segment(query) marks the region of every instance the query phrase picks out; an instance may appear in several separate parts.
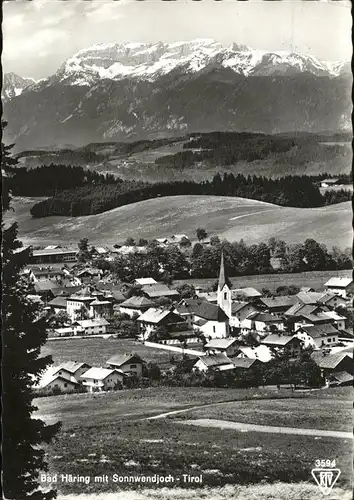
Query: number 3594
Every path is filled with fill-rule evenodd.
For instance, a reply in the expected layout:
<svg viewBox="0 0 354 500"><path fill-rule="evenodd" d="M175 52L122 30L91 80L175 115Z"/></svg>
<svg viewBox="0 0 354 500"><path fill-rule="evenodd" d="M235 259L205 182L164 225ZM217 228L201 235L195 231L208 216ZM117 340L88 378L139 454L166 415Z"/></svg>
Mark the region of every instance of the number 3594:
<svg viewBox="0 0 354 500"><path fill-rule="evenodd" d="M316 468L317 467L334 467L336 466L336 462L334 458L334 460L326 459L319 460L321 459L319 459L315 461Z"/></svg>

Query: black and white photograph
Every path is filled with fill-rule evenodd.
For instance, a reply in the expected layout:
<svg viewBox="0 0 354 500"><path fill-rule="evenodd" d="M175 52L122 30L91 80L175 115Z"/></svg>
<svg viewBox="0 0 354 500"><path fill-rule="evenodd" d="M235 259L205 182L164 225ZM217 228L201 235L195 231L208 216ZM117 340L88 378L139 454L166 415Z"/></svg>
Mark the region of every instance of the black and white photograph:
<svg viewBox="0 0 354 500"><path fill-rule="evenodd" d="M4 500L351 500L353 484L353 301L354 293L352 245L352 7L350 1L176 0L5 0L2 4L2 348L2 481Z"/></svg>

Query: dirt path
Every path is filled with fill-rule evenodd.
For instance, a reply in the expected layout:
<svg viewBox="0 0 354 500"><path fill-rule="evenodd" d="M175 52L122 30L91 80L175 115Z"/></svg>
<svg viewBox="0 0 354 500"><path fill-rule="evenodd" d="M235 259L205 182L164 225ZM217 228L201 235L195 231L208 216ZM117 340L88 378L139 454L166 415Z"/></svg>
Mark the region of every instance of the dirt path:
<svg viewBox="0 0 354 500"><path fill-rule="evenodd" d="M352 433L348 432L314 429L299 428L287 427L269 426L252 424L214 419L197 419L193 420L182 420L177 422L186 425L195 425L205 427L216 427L222 429L231 429L246 432L250 431L254 432L275 433L316 436L341 438L346 439L353 439Z"/></svg>

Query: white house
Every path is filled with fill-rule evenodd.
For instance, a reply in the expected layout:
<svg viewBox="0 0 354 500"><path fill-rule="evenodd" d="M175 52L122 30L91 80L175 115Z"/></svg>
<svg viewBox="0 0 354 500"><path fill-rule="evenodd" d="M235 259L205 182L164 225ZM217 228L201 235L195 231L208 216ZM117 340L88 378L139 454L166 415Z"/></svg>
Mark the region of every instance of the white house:
<svg viewBox="0 0 354 500"><path fill-rule="evenodd" d="M217 354L213 355L208 355L199 357L198 361L193 365L193 370L198 370L204 372L211 370L222 371L234 370L235 366L231 360L224 354Z"/></svg>
<svg viewBox="0 0 354 500"><path fill-rule="evenodd" d="M236 338L228 337L230 338L212 339L204 346L208 353L213 354L217 354L221 353L227 356L234 356L239 350L239 343Z"/></svg>
<svg viewBox="0 0 354 500"><path fill-rule="evenodd" d="M150 277L146 277L148 278L138 278L134 280L134 283L142 286L145 285L157 284L157 281L154 279Z"/></svg>
<svg viewBox="0 0 354 500"><path fill-rule="evenodd" d="M66 371L61 372L60 367L49 367L44 373L34 387L37 390L43 390L47 391L56 390L60 390L60 392L71 392L78 389L80 385L77 379L73 375Z"/></svg>
<svg viewBox="0 0 354 500"><path fill-rule="evenodd" d="M278 316L273 315L269 313L265 313L253 312L246 317L240 324L242 333L246 333L249 331L256 331L258 334L263 335L273 331L284 331L284 323L282 319Z"/></svg>
<svg viewBox="0 0 354 500"><path fill-rule="evenodd" d="M325 315L334 320L334 324L338 330L345 330L347 317L346 319L346 317L339 314L335 311L328 311L323 313L325 314Z"/></svg>
<svg viewBox="0 0 354 500"><path fill-rule="evenodd" d="M138 321L141 338L144 340L148 339L155 330L160 327L165 327L168 331L185 330L187 329L187 325L182 317L169 309L159 308L150 308L138 317L137 321Z"/></svg>
<svg viewBox="0 0 354 500"><path fill-rule="evenodd" d="M118 384L122 384L124 375L123 371L116 369L111 369L99 367L92 367L81 375L80 379L89 392L104 391L115 388Z"/></svg>
<svg viewBox="0 0 354 500"><path fill-rule="evenodd" d="M73 377L79 382L80 376L87 371L90 367L90 365L84 362L68 361L56 367L53 372L58 375L63 376L68 378Z"/></svg>
<svg viewBox="0 0 354 500"><path fill-rule="evenodd" d="M141 296L133 296L123 302L119 306L119 312L127 314L131 317L135 315L139 315L139 316L150 308L157 305L151 300L145 297Z"/></svg>
<svg viewBox="0 0 354 500"><path fill-rule="evenodd" d="M241 328L241 322L248 317L251 313L258 312L258 310L252 303L248 302L240 301L242 302L232 302L231 307L231 316L229 320L230 322L230 327Z"/></svg>
<svg viewBox="0 0 354 500"><path fill-rule="evenodd" d="M109 322L106 319L102 318L100 319L96 319L78 320L73 323L73 327L75 328L75 335L93 335L104 334L108 333Z"/></svg>
<svg viewBox="0 0 354 500"><path fill-rule="evenodd" d="M338 343L339 331L333 325L329 324L323 324L319 325L306 325L302 326L296 330L295 335L297 337L304 342L304 346L306 347L310 346L316 349L319 349L325 347L330 347Z"/></svg>
<svg viewBox="0 0 354 500"><path fill-rule="evenodd" d="M354 286L353 279L349 277L333 277L324 284L326 290L346 298L354 293Z"/></svg>
<svg viewBox="0 0 354 500"><path fill-rule="evenodd" d="M118 369L126 374L135 374L139 379L142 375L143 360L137 354L133 353L126 353L122 354L118 354L111 357L107 362L110 368L114 369Z"/></svg>

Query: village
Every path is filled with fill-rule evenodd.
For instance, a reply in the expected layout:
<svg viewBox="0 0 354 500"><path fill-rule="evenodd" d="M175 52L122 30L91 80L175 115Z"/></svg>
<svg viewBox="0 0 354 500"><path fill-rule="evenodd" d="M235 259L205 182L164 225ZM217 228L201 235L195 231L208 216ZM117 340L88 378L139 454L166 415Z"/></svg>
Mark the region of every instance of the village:
<svg viewBox="0 0 354 500"><path fill-rule="evenodd" d="M49 368L38 382L35 390L41 395L53 395L65 393L107 391L141 386L142 381L149 383L155 364L147 361L135 352L126 352L119 349L119 338L133 339L155 352L159 349L180 360L185 373L191 376L211 377L232 376L240 375L252 385L265 384L292 384L292 379L282 373L268 377L261 373L274 360L283 361L287 367L297 366L310 361L319 371L314 385L327 387L352 384L353 378L352 356L353 340L351 317L354 284L350 277L333 276L324 283L321 291L305 286L299 290L284 286L285 293L273 294L250 287L234 287L226 273L223 250L221 254L219 277L214 287L193 286L187 281L177 286L149 277L136 277L129 283L118 280L108 271L95 267L92 255L108 262L118 254L128 254L137 251L137 247L126 245L114 247L91 247L91 259L81 260L79 249L51 245L45 248L32 251L30 264L24 269L22 275L32 289L29 299L38 303L48 325L48 343L92 338L117 339L117 350L115 355L106 359L105 366L93 366L84 359L74 359ZM170 238L162 238L155 243L163 247L185 245L186 235L175 235ZM308 375L299 373L295 380L302 387L310 384ZM167 375L162 371L157 378L171 377L178 367L176 362Z"/></svg>

